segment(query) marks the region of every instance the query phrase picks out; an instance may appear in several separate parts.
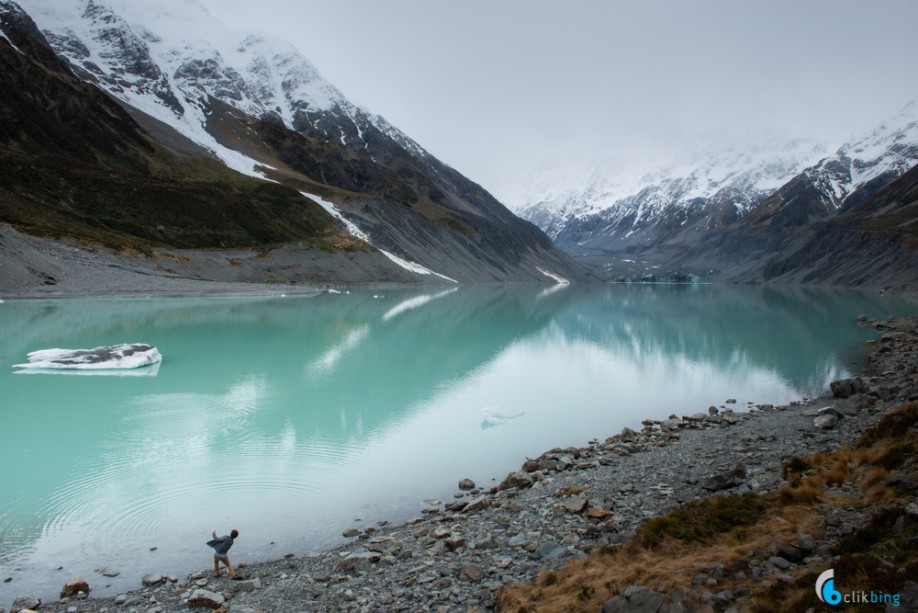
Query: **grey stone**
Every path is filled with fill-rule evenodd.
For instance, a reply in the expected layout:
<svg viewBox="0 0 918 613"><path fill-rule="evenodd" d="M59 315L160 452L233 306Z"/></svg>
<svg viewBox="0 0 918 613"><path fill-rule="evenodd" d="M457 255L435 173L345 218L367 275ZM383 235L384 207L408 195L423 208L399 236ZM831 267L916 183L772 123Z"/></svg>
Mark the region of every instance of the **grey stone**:
<svg viewBox="0 0 918 613"><path fill-rule="evenodd" d="M39 599L28 597L21 597L14 600L10 607L10 613L18 613L24 610L33 610L38 609L41 605L41 600Z"/></svg>
<svg viewBox="0 0 918 613"><path fill-rule="evenodd" d="M805 556L805 552L800 548L789 543L782 542L778 544L776 553L783 558L792 562L797 563L801 562Z"/></svg>
<svg viewBox="0 0 918 613"><path fill-rule="evenodd" d="M166 582L167 578L165 575L158 573L154 573L152 574L144 575L142 578L142 584L146 586L152 586L162 584Z"/></svg>
<svg viewBox="0 0 918 613"><path fill-rule="evenodd" d="M790 568L792 563L783 557L779 556L773 556L768 559L768 561L771 565L781 570L786 570Z"/></svg>
<svg viewBox="0 0 918 613"><path fill-rule="evenodd" d="M831 414L840 419L844 419L845 415L830 405L819 409L816 414L821 415Z"/></svg>
<svg viewBox="0 0 918 613"><path fill-rule="evenodd" d="M746 470L745 466L738 466L732 470L712 477L706 480L702 485L703 489L713 492L719 491L739 486L744 484L746 476Z"/></svg>
<svg viewBox="0 0 918 613"><path fill-rule="evenodd" d="M459 576L460 580L468 582L478 582L482 580L485 575L485 570L478 564L469 562L462 565Z"/></svg>
<svg viewBox="0 0 918 613"><path fill-rule="evenodd" d="M645 590L632 594L628 599L628 608L625 610L629 613L658 613L665 602L665 596L658 592L649 590Z"/></svg>
<svg viewBox="0 0 918 613"><path fill-rule="evenodd" d="M839 421L838 417L832 414L824 414L815 418L813 423L815 427L826 430L833 429L837 425Z"/></svg>
<svg viewBox="0 0 918 613"><path fill-rule="evenodd" d="M623 595L612 597L604 603L601 609L601 613L657 613L661 611L665 601L665 596L658 592L650 590L644 586L629 586Z"/></svg>
<svg viewBox="0 0 918 613"><path fill-rule="evenodd" d="M530 475L524 472L519 471L508 474L498 487L499 490L505 490L513 488L523 489L532 487L534 480Z"/></svg>
<svg viewBox="0 0 918 613"><path fill-rule="evenodd" d="M563 510L569 513L576 514L582 513L587 509L589 502L587 498L583 497L577 497L567 502L562 506Z"/></svg>
<svg viewBox="0 0 918 613"><path fill-rule="evenodd" d="M490 500L485 496L477 496L477 497L470 499L462 511L465 513L473 513L484 509L490 506Z"/></svg>
<svg viewBox="0 0 918 613"><path fill-rule="evenodd" d="M455 501L456 502L447 503L444 507L446 511L454 513L459 512L466 508L468 503L465 500Z"/></svg>
<svg viewBox="0 0 918 613"><path fill-rule="evenodd" d="M535 552L540 558L551 560L557 560L564 556L567 550L564 546L556 542L550 541L545 541L539 545Z"/></svg>
<svg viewBox="0 0 918 613"><path fill-rule="evenodd" d="M676 587L672 592L664 605L660 608L660 613L714 613L714 608L709 604L705 600L698 592L680 587Z"/></svg>
<svg viewBox="0 0 918 613"><path fill-rule="evenodd" d="M220 607L225 603L225 599L222 594L203 589L196 589L191 594L186 604L191 608L206 608L215 609Z"/></svg>
<svg viewBox="0 0 918 613"><path fill-rule="evenodd" d="M468 491L469 490L475 489L475 482L470 479L465 478L459 481L458 486L460 490Z"/></svg>
<svg viewBox="0 0 918 613"><path fill-rule="evenodd" d="M259 577L253 578L255 579L242 580L235 582L233 586L233 591L237 592L248 591L254 591L262 588L262 583Z"/></svg>
<svg viewBox="0 0 918 613"><path fill-rule="evenodd" d="M855 394L862 393L866 391L865 385L860 377L854 377L856 378L843 379L829 383L833 396L840 398L847 398Z"/></svg>
<svg viewBox="0 0 918 613"><path fill-rule="evenodd" d="M534 472L542 469L541 465L537 460L527 459L522 466L522 470L526 472Z"/></svg>
<svg viewBox="0 0 918 613"><path fill-rule="evenodd" d="M625 613L627 610L628 602L624 596L619 595L611 598L606 601L601 608L600 613Z"/></svg>
<svg viewBox="0 0 918 613"><path fill-rule="evenodd" d="M402 550L404 544L393 537L383 536L371 538L366 545L367 550L386 555L394 554Z"/></svg>
<svg viewBox="0 0 918 613"><path fill-rule="evenodd" d="M349 554L338 563L338 568L343 571L368 570L371 564L378 562L382 556L379 552L361 551L357 551Z"/></svg>
<svg viewBox="0 0 918 613"><path fill-rule="evenodd" d="M799 534L797 537L797 546L802 550L807 553L815 551L817 547L817 542L815 538L811 535L807 534Z"/></svg>

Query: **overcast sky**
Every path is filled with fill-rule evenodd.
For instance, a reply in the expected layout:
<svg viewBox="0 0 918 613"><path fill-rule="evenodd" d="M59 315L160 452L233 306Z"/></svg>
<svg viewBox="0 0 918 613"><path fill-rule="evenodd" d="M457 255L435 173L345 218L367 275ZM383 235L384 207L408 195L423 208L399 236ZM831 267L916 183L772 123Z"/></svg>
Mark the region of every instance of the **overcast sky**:
<svg viewBox="0 0 918 613"><path fill-rule="evenodd" d="M725 131L740 134L769 127L784 128L796 135L824 138L837 146L848 136L868 129L918 96L918 1L912 0L450 0L224 0L200 0L227 26L272 32L294 44L351 100L388 119L436 156L499 195L513 190L513 184L548 166L600 157L618 159L664 155L712 132Z"/></svg>

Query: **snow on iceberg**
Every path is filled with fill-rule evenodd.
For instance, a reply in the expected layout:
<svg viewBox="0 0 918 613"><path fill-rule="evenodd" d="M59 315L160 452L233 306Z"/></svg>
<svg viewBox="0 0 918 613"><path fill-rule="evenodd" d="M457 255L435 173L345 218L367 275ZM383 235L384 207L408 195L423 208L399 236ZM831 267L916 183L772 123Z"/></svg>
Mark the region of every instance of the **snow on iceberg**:
<svg viewBox="0 0 918 613"><path fill-rule="evenodd" d="M44 370L115 371L129 370L151 365L158 365L163 359L157 348L146 344L135 343L96 347L92 349L48 349L35 351L28 354L28 363L14 365L14 368L25 369L19 372Z"/></svg>

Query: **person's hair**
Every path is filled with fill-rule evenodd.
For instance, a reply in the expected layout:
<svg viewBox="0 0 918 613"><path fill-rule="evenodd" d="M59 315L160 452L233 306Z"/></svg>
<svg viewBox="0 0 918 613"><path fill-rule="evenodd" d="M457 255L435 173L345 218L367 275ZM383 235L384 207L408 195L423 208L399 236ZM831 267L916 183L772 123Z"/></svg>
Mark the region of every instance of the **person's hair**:
<svg viewBox="0 0 918 613"><path fill-rule="evenodd" d="M230 534L231 538L235 538L234 539L238 537L239 533L237 530L233 529Z"/></svg>

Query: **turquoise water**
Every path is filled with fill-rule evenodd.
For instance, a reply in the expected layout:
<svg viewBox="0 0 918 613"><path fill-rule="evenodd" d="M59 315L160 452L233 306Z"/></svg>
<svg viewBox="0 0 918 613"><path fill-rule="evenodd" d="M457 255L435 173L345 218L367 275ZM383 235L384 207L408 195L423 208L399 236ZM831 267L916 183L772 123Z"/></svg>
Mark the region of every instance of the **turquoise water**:
<svg viewBox="0 0 918 613"><path fill-rule="evenodd" d="M163 572L178 575L210 565L210 550L204 546L211 529L241 531L233 552L236 562L320 551L341 542L343 529L415 517L428 499L450 500L458 480L468 477L487 488L526 459L556 446L580 445L638 425L642 419L694 413L736 397L738 409L750 402L779 403L824 391L831 380L850 375L873 333L853 324L857 314L879 317L912 312L914 304L867 294L796 288L604 285L558 287L530 286L390 289L299 297L10 301L0 304L0 492L0 582L0 608L19 595L54 596L66 579L80 574L101 594L137 587L142 573ZM14 373L29 351L51 347L82 348L125 342L155 344L164 357L160 367L133 377ZM113 580L92 572L102 566L122 572Z"/></svg>

